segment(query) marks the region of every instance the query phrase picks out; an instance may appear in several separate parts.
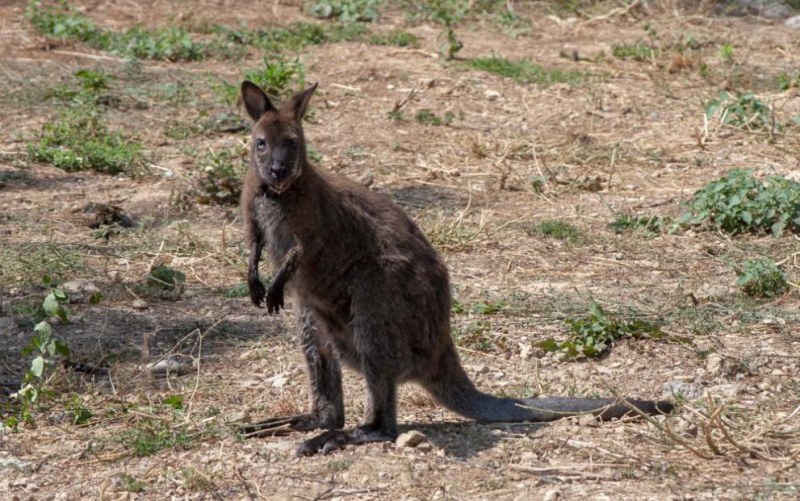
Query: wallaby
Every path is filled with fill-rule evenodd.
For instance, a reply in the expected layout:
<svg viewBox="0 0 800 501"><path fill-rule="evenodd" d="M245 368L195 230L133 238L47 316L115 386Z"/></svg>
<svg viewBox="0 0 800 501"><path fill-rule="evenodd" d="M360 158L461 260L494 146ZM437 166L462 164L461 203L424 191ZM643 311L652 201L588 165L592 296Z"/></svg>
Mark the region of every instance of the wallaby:
<svg viewBox="0 0 800 501"><path fill-rule="evenodd" d="M673 407L670 402L577 398L502 399L477 391L462 367L450 333L451 290L446 265L416 224L386 197L348 180L317 169L308 160L302 120L317 84L291 97L277 108L258 86L246 80L241 88L245 108L252 120L251 165L246 175L241 201L249 249L248 282L252 302L259 307L264 302L270 315L284 307L284 289L288 285L294 297L301 330L302 345L311 382L311 408L308 414L274 418L242 428L244 433L280 429L327 431L300 444L298 455L324 454L347 444L394 440L397 436L396 391L398 383L413 381L422 385L438 402L458 414L482 422L541 422L582 413L592 413L606 419L637 412L649 414L669 413ZM345 420L339 360L363 374L367 387L366 409L363 424L353 429L343 429ZM264 245L277 272L268 291L260 281L258 267Z"/></svg>

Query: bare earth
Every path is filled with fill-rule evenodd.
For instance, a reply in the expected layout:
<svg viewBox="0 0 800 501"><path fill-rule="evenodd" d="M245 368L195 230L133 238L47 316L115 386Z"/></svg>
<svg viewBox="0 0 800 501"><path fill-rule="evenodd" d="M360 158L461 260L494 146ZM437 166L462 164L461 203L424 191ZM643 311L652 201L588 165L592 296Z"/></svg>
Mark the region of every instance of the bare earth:
<svg viewBox="0 0 800 501"><path fill-rule="evenodd" d="M0 295L5 309L42 293L33 286L54 265L62 280L88 278L104 293L100 304L71 303L72 322L53 327L80 362L109 366L108 374L90 375L59 367L49 381L58 393L35 414L37 425L0 433L0 499L557 499L797 499L800 495L800 299L796 285L775 300L753 301L736 288L736 268L743 260L766 255L782 265L792 283L800 282L800 244L796 235L729 237L711 230L650 234L642 230L618 234L608 226L617 213L675 216L694 191L734 168L751 168L759 175L796 175L800 169L798 128L752 133L704 119L704 104L725 89L753 90L783 124L800 113L797 87L780 92L774 79L800 68L800 37L780 24L755 17L715 17L666 3L620 12L618 3L597 4L576 19L546 3L512 3L528 27L514 34L487 15L469 16L456 30L465 47L452 62L438 57L441 27L429 21L408 22L404 7L384 8L373 32L402 28L421 38L416 48L349 42L311 46L301 52L308 82L320 82L306 134L323 167L371 183L371 188L392 197L420 223L447 261L460 310L452 317L465 367L481 388L496 394L661 397L665 383L682 382L699 391L667 419L601 423L576 417L545 425L475 425L441 409L418 387L403 387L398 408L402 431L419 430L428 444L413 449L382 443L349 448L331 455L297 459L293 452L303 433L243 440L235 432L235 423L303 411L307 397L303 358L295 346L291 307L276 318L225 292L244 281L246 257L238 208L180 199L198 182L199 159L209 152L238 151L248 142L247 133L207 132L176 140L166 136L167 126L196 123L222 112L236 112L213 91L220 79L237 84L244 70L258 66L263 55L254 49L242 60L213 59L191 63L143 61L137 71L117 57L77 44L47 42L23 17L25 2L0 3ZM24 148L55 115L49 89L75 82L75 71L100 68L114 76L109 91L123 100L105 116L111 127L144 144L151 157L147 174L135 177L64 171L28 161ZM206 22L253 27L306 20L298 1L72 2L99 25L119 30L138 24L198 26ZM633 313L660 324L671 339L624 340L601 359L572 361L541 352L538 341L567 337L566 319L586 317L593 299L610 312ZM527 84L468 68L466 59L494 54L590 75L579 83ZM18 355L31 333L29 325L0 324L0 402L16 389L29 358ZM82 209L91 201L121 206L139 223L136 228L106 240L93 237ZM647 39L646 21L666 48L691 36L699 44L680 60L671 48L646 61L614 58L612 45ZM143 297L138 286L158 262L186 273L186 290L177 298ZM128 437L153 425L183 439L151 455L138 456ZM363 409L363 384L357 374L345 372L347 425L357 425ZM556 219L572 224L580 233L573 242L527 232L534 223ZM452 112L453 123L437 126L418 123L414 114L426 107L440 116ZM178 374L158 375L146 366L165 358L179 365ZM76 404L93 413L86 425L71 424ZM387 114L414 89L399 122ZM733 63L723 61L717 53L723 44L733 45ZM180 411L163 402L174 394L183 397ZM486 315L480 303L501 304L500 311ZM186 95L170 98L177 82Z"/></svg>

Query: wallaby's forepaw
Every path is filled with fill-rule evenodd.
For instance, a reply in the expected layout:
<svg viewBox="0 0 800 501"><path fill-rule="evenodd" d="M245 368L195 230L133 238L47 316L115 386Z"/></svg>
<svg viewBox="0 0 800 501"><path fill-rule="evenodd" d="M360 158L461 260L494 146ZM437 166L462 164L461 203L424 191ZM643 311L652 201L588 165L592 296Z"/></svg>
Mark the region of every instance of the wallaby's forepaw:
<svg viewBox="0 0 800 501"><path fill-rule="evenodd" d="M277 314L281 308L285 309L284 302L284 291L282 285L274 282L267 292L266 297L266 302L268 314Z"/></svg>
<svg viewBox="0 0 800 501"><path fill-rule="evenodd" d="M248 281L248 286L251 300L254 305L261 308L261 305L264 301L266 294L266 289L257 276L255 279L249 278Z"/></svg>

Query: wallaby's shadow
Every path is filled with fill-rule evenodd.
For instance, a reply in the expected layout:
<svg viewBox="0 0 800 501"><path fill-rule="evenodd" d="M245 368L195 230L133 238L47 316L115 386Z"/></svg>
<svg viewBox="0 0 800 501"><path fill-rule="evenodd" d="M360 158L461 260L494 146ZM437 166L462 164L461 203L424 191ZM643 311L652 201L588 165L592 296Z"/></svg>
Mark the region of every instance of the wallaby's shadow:
<svg viewBox="0 0 800 501"><path fill-rule="evenodd" d="M448 457L463 459L468 459L485 450L492 448L502 439L505 432L513 429L515 432L532 434L546 426L546 423L490 423L486 424L474 422L444 422L440 423L401 423L398 428L400 433L412 430L417 430L425 434L429 442L434 446L443 450Z"/></svg>
<svg viewBox="0 0 800 501"><path fill-rule="evenodd" d="M409 185L390 190L386 193L392 200L404 210L412 213L431 208L450 210L456 210L464 207L467 203L467 198L461 193L447 188L424 185Z"/></svg>

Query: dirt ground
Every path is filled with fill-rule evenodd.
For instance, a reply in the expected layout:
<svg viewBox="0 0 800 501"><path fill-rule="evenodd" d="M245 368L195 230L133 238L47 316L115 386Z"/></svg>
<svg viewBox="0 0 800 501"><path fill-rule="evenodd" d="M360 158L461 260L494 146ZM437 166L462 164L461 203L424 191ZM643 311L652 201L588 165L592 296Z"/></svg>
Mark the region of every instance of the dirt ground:
<svg viewBox="0 0 800 501"><path fill-rule="evenodd" d="M593 3L575 15L556 2L507 2L523 21L511 29L490 13L469 15L455 27L464 47L452 62L438 56L442 27L430 20L409 20L413 2L384 6L370 29L379 33L401 28L419 37L418 46L400 47L344 42L307 46L300 54L307 82L320 82L305 133L322 167L362 181L391 197L415 218L446 259L459 306L452 316L464 365L481 389L504 395L622 395L645 398L669 396L669 386L683 388L678 412L666 419L599 422L581 416L547 424L477 425L439 408L419 387L402 387L398 412L402 431L419 430L428 441L415 449L380 443L348 448L330 455L298 459L293 452L303 433L242 440L235 423L302 411L308 398L302 357L295 343L291 307L276 318L225 292L245 281L246 257L236 205L204 205L189 197L201 176L199 164L208 152L242 151L248 133L206 131L175 139L164 132L177 124L188 128L220 113L245 113L220 99L214 88L222 81L238 84L244 70L258 66L264 54L252 48L242 60L213 58L200 62L143 61L133 64L80 43L46 40L24 19L25 1L0 5L0 293L7 322L0 324L0 402L16 389L29 360L19 354L32 333L19 306L41 297L40 275L53 272L61 281L88 279L104 293L98 305L73 297L70 323L54 323L55 335L69 344L74 361L108 368L97 375L59 367L47 381L57 392L35 412L36 425L0 432L0 496L4 499L797 499L800 495L800 300L796 286L773 300L749 300L736 286L737 264L762 255L781 263L791 282L800 283L800 244L796 235L731 237L706 228L677 232L613 231L615 214L676 216L691 193L734 168L751 168L759 175L798 176L800 143L797 127L751 132L704 119L704 105L724 90L753 91L783 123L800 113L797 86L781 91L774 82L780 73L799 74L800 36L779 23L752 16L711 15L702 5ZM76 70L100 68L114 77L107 92L122 100L105 114L110 127L143 144L149 158L146 173L136 176L66 171L30 161L25 148L55 116L54 88L74 84ZM296 1L70 2L103 27L223 24L253 27L311 20ZM565 320L586 317L593 299L608 311L658 322L668 337L619 341L604 358L574 361L542 352L536 343L568 335ZM468 59L492 55L583 74L580 82L523 83L468 67ZM90 202L122 206L137 226L104 239L87 226L84 207ZM166 264L186 274L185 291L165 297L143 294L141 286L153 264ZM363 383L356 373L345 371L347 425L356 425L363 412ZM614 46L651 40L662 49L645 61L613 57ZM564 241L528 230L547 219L568 223L578 232ZM413 118L423 108L453 119L448 125L421 124ZM137 442L163 436L173 441L150 454L137 449ZM92 413L86 424L73 425L76 407ZM158 362L175 364L167 376L147 368ZM387 115L413 91L397 121ZM693 46L681 54L675 47L691 38ZM732 59L719 55L724 45L732 46Z"/></svg>

